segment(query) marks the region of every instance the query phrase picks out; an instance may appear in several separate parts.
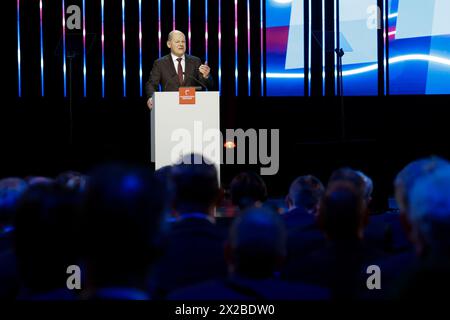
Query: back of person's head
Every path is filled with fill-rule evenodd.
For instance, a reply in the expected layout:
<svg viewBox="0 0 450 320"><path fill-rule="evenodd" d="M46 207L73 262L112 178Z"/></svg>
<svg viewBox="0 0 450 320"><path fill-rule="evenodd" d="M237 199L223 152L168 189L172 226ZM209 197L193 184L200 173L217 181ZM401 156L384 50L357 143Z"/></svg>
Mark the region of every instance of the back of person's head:
<svg viewBox="0 0 450 320"><path fill-rule="evenodd" d="M364 173L361 171L356 171L357 174L360 175L363 180L364 184L364 197L368 203L370 203L372 199L372 195L373 191L374 188L372 179Z"/></svg>
<svg viewBox="0 0 450 320"><path fill-rule="evenodd" d="M323 195L325 190L323 185L321 181L317 178L311 175L301 176L297 178L291 183L287 200L289 207L300 207L305 209L309 212L314 214Z"/></svg>
<svg viewBox="0 0 450 320"><path fill-rule="evenodd" d="M28 185L23 179L17 178L7 178L0 180L0 232L2 226L11 224L16 210L18 201L22 195L27 189Z"/></svg>
<svg viewBox="0 0 450 320"><path fill-rule="evenodd" d="M366 185L362 176L356 171L350 168L346 167L335 170L331 175L328 183L330 184L334 182L347 182L353 185L357 192L358 192L363 196L365 195L366 191Z"/></svg>
<svg viewBox="0 0 450 320"><path fill-rule="evenodd" d="M442 158L433 156L433 157L424 158L416 160L412 162L407 165L400 171L396 177L394 182L396 198L399 207L402 214L408 215L411 190L412 190L417 180L432 173L437 170L448 165L450 163Z"/></svg>
<svg viewBox="0 0 450 320"><path fill-rule="evenodd" d="M229 263L233 268L234 273L248 277L259 278L269 277L273 275L281 265L286 255L286 232L284 223L280 215L273 212L265 208L252 208L245 211L235 219L230 230L229 241L227 245L227 259Z"/></svg>
<svg viewBox="0 0 450 320"><path fill-rule="evenodd" d="M144 276L148 268L157 256L159 252L159 234L162 221L162 214L165 203L165 192L148 168L137 168L118 165L105 165L95 170L90 177L86 193L85 204L82 227L83 247L83 254L88 264L91 281L97 286L109 286L115 284L129 285L128 281L134 276L139 277Z"/></svg>
<svg viewBox="0 0 450 320"><path fill-rule="evenodd" d="M53 185L55 182L55 180L49 177L41 176L29 176L25 179L29 186L40 185Z"/></svg>
<svg viewBox="0 0 450 320"><path fill-rule="evenodd" d="M320 205L319 214L319 222L327 236L332 240L351 240L362 239L364 226L367 222L367 206L360 191L356 188L354 184L348 181L336 181L329 184Z"/></svg>
<svg viewBox="0 0 450 320"><path fill-rule="evenodd" d="M267 188L265 183L263 179L256 173L250 171L241 173L234 177L230 184L230 191L232 203L237 206L242 210L249 208L259 203L260 204L267 200Z"/></svg>
<svg viewBox="0 0 450 320"><path fill-rule="evenodd" d="M171 174L175 192L174 206L176 211L181 214L186 213L200 213L209 214L213 210L219 199L220 195L220 190L218 182L218 174L215 166L207 161L201 156L196 154L185 156L181 163L172 167Z"/></svg>
<svg viewBox="0 0 450 320"><path fill-rule="evenodd" d="M42 292L65 287L67 276L66 270L70 266L78 263L78 255L76 227L81 201L79 196L54 184L47 185L37 184L29 187L19 201L14 223L14 242L20 275L26 288L32 292Z"/></svg>
<svg viewBox="0 0 450 320"><path fill-rule="evenodd" d="M422 178L418 179L411 191L410 198L411 217L415 238L415 242L418 253L422 254L426 253L428 249L450 260L450 229L450 164Z"/></svg>
<svg viewBox="0 0 450 320"><path fill-rule="evenodd" d="M56 177L56 183L67 189L72 190L78 192L84 192L86 187L87 179L88 178L79 172L73 171L65 171L67 172L63 172Z"/></svg>

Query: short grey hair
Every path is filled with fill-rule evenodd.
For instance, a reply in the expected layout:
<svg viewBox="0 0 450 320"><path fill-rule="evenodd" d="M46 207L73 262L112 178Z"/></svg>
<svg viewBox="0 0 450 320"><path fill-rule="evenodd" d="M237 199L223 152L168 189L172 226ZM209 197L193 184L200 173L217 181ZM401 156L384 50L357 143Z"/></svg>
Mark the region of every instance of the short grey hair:
<svg viewBox="0 0 450 320"><path fill-rule="evenodd" d="M356 173L360 175L364 182L365 187L364 188L364 196L367 201L372 195L374 189L373 182L371 178L361 171L356 171Z"/></svg>
<svg viewBox="0 0 450 320"><path fill-rule="evenodd" d="M448 161L439 157L433 156L431 157L419 159L410 163L403 168L398 174L395 179L394 184L396 190L396 194L400 189L402 192L401 199L397 199L399 203L400 208L406 211L409 207L410 198L411 198L410 194L416 182L421 178L428 175L445 166L449 165Z"/></svg>
<svg viewBox="0 0 450 320"><path fill-rule="evenodd" d="M179 33L180 33L185 37L184 33L178 30L175 30L171 31L168 35L168 40L166 41L171 41L173 37L174 34Z"/></svg>
<svg viewBox="0 0 450 320"><path fill-rule="evenodd" d="M411 210L411 219L413 223L418 229L421 235L429 246L433 247L437 246L450 248L450 164L428 175L423 177L418 180L412 189L409 206Z"/></svg>

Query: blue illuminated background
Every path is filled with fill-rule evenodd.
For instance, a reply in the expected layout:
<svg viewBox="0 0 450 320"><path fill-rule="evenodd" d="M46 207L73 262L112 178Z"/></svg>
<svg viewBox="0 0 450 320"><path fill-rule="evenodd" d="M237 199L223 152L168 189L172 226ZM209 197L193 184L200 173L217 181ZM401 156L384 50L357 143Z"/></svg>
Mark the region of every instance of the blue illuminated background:
<svg viewBox="0 0 450 320"><path fill-rule="evenodd" d="M300 96L304 95L304 46L303 35L304 29L303 0L296 0L292 1L284 0L266 0L266 88L268 96Z"/></svg>
<svg viewBox="0 0 450 320"><path fill-rule="evenodd" d="M450 88L450 0L390 0L389 32L390 94L450 94Z"/></svg>
<svg viewBox="0 0 450 320"><path fill-rule="evenodd" d="M447 16L450 12L450 0L389 0L388 29L389 45L389 84L390 94L450 94L450 20ZM303 36L304 24L303 0L266 0L266 14L267 96L300 96L304 94L304 52L305 40ZM340 33L341 46L345 52L343 59L344 94L349 96L362 95L376 95L378 91L377 74L377 29L370 26L370 16L374 11L369 9L376 6L377 0L340 0Z"/></svg>

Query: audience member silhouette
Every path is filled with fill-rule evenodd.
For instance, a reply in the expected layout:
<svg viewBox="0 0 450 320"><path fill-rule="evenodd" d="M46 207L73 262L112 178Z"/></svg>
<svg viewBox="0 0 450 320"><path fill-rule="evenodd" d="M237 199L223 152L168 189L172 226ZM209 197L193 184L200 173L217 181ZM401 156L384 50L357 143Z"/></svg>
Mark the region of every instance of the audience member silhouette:
<svg viewBox="0 0 450 320"><path fill-rule="evenodd" d="M27 183L23 179L17 178L7 178L0 180L0 285L0 299L14 299L17 295L19 287L19 278L17 270L17 265L16 256L13 247L13 236L14 228L13 223L19 200L28 187Z"/></svg>
<svg viewBox="0 0 450 320"><path fill-rule="evenodd" d="M216 169L214 165L203 162L200 155L189 155L184 158L180 164L173 167L171 175L175 190L174 209L177 213L179 219L170 225L167 235L167 241L164 255L158 264L150 282L151 291L156 298L162 298L173 290L199 282L227 275L223 252L225 235L221 228L216 226L214 216L216 206L221 196Z"/></svg>
<svg viewBox="0 0 450 320"><path fill-rule="evenodd" d="M284 223L278 214L263 208L252 208L240 215L235 219L231 228L228 242L225 248L225 254L228 266L229 274L228 278L207 282L177 291L171 295L168 299L179 300L191 299L208 300L316 300L329 298L329 292L319 287L301 284L293 285L278 279L277 275L286 256L286 232Z"/></svg>
<svg viewBox="0 0 450 320"><path fill-rule="evenodd" d="M163 212L165 204L165 191L149 170L145 168L131 168L124 166L108 165L97 169L93 173L88 184L81 233L86 270L86 287L83 291L83 298L92 299L123 300L144 300L150 298L146 288L146 281L149 269L160 255L161 247L160 229L163 219Z"/></svg>
<svg viewBox="0 0 450 320"><path fill-rule="evenodd" d="M78 216L80 204L80 197L72 192L61 188L54 184L36 184L29 187L19 202L15 219L14 232L14 241L20 278L23 284L17 299L36 300L58 300L75 299L75 293L69 290L66 285L68 267L79 263L78 250L76 240L76 223Z"/></svg>

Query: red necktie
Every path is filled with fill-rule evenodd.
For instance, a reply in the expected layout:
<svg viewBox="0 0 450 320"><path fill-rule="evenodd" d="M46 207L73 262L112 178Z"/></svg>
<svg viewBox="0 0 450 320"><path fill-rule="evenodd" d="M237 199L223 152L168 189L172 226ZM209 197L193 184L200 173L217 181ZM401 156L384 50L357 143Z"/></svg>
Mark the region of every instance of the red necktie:
<svg viewBox="0 0 450 320"><path fill-rule="evenodd" d="M177 71L180 84L183 84L183 71L181 63L182 59L183 58L177 58L178 64L178 69Z"/></svg>

